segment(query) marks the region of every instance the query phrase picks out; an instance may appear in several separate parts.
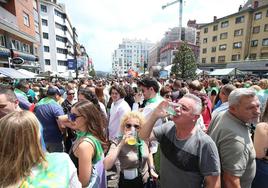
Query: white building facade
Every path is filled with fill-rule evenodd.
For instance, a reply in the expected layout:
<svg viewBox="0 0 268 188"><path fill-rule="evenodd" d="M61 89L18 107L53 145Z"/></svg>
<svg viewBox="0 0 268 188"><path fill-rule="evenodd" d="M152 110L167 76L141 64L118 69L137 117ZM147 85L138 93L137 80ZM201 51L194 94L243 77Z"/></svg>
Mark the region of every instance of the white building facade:
<svg viewBox="0 0 268 188"><path fill-rule="evenodd" d="M63 4L59 4L54 0L48 1L50 0L41 0L40 3L41 25L41 37L43 52L41 62L41 71L45 72L46 71L51 71L55 72L60 73L66 72L68 70L67 61L69 59L73 59L73 28L69 19L66 13L65 8ZM70 47L72 52L69 54Z"/></svg>
<svg viewBox="0 0 268 188"><path fill-rule="evenodd" d="M152 46L153 44L148 40L127 39L123 39L122 43L119 46L114 52L112 56L112 74L118 76L126 76L128 72L129 69L132 69L137 72L142 73L146 70L148 66L149 54L149 50Z"/></svg>

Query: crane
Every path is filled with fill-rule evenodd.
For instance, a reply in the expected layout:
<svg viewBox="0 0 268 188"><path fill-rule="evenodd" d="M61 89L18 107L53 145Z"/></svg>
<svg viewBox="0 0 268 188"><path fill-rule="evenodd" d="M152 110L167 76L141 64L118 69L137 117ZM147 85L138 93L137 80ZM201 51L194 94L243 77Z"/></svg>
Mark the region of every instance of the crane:
<svg viewBox="0 0 268 188"><path fill-rule="evenodd" d="M177 3L179 2L180 3L179 16L179 40L181 40L181 35L182 31L181 33L182 29L182 17L183 7L182 0L178 0L168 3L167 4L162 6L162 9L168 8L167 7Z"/></svg>

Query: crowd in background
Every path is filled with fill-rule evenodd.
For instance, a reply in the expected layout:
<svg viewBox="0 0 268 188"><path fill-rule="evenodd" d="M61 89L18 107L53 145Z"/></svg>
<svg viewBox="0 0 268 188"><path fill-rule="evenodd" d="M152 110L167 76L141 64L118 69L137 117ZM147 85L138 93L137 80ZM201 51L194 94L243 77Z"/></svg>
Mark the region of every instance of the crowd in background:
<svg viewBox="0 0 268 188"><path fill-rule="evenodd" d="M125 78L113 79L86 79L52 82L46 79L32 82L25 80L0 84L0 187L107 187L107 170L111 169L117 173L114 178L118 178L118 187L173 187L177 185L181 187L235 187L252 188L262 187L268 183L268 79L229 79L205 78L197 80L165 79L157 79L149 77L139 78ZM133 136L137 139L130 144L129 140Z"/></svg>

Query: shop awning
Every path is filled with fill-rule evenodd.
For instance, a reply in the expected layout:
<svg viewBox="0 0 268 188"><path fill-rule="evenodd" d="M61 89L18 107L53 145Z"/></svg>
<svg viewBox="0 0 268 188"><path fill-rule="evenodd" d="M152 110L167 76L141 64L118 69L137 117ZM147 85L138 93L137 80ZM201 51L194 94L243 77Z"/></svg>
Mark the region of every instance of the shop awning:
<svg viewBox="0 0 268 188"><path fill-rule="evenodd" d="M24 74L20 72L15 69L11 68L5 68L1 67L0 70L0 74L2 74L6 76L7 77L9 77L13 79L27 79L31 78L29 76Z"/></svg>
<svg viewBox="0 0 268 188"><path fill-rule="evenodd" d="M0 57L10 57L11 53L10 54L10 49L4 48L5 47L0 47Z"/></svg>
<svg viewBox="0 0 268 188"><path fill-rule="evenodd" d="M38 57L37 57L34 55L30 54L17 51L13 50L13 58L16 57L20 57L27 61L38 61Z"/></svg>
<svg viewBox="0 0 268 188"><path fill-rule="evenodd" d="M37 76L37 74L24 69L18 69L19 72L32 78L38 77Z"/></svg>

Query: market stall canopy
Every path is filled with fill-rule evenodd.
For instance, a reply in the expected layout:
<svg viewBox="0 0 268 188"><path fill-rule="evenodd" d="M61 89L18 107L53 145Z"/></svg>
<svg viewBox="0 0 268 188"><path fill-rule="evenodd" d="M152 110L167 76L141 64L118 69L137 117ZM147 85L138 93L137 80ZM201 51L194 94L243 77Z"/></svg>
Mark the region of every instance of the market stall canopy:
<svg viewBox="0 0 268 188"><path fill-rule="evenodd" d="M22 73L15 69L11 68L7 68L1 67L0 70L0 74L2 74L6 76L7 77L9 77L13 79L28 79L32 77L29 77L29 76Z"/></svg>
<svg viewBox="0 0 268 188"><path fill-rule="evenodd" d="M52 71L45 71L47 72L43 72L37 75L37 77L58 77L59 75L59 73Z"/></svg>
<svg viewBox="0 0 268 188"><path fill-rule="evenodd" d="M216 69L209 74L211 76L227 76L238 75L242 75L243 73L243 72L235 68L227 68L223 69Z"/></svg>
<svg viewBox="0 0 268 188"><path fill-rule="evenodd" d="M17 70L23 74L27 75L32 78L36 78L37 76L37 74L24 69L19 69Z"/></svg>

